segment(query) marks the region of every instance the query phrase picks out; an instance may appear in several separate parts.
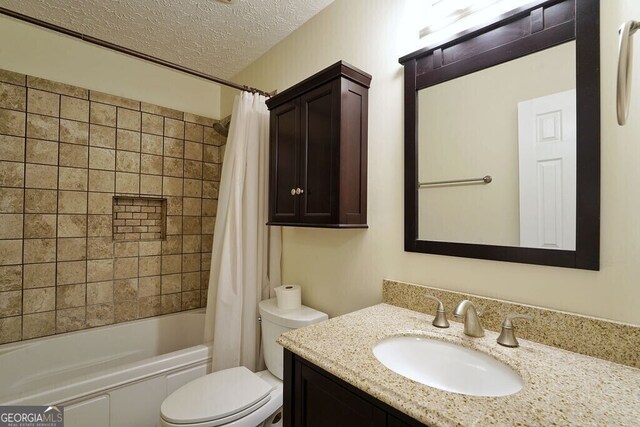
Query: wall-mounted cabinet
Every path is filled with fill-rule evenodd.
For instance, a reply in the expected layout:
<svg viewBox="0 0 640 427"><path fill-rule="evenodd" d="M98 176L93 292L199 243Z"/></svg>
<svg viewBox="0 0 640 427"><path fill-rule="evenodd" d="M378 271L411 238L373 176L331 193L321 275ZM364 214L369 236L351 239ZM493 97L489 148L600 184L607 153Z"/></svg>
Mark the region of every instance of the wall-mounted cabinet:
<svg viewBox="0 0 640 427"><path fill-rule="evenodd" d="M270 140L269 225L341 228L367 228L367 140L368 92L371 76L366 73L340 61L266 101L270 111Z"/></svg>

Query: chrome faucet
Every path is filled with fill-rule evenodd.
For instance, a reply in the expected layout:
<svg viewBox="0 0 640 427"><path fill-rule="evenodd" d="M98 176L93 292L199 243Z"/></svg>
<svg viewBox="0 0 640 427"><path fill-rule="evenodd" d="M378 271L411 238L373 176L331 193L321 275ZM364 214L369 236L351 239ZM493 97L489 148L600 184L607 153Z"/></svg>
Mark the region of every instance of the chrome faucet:
<svg viewBox="0 0 640 427"><path fill-rule="evenodd" d="M454 316L457 318L462 318L464 325L464 333L469 336L474 337L484 337L484 330L480 323L477 312L472 302L468 300L462 300L456 307L454 311Z"/></svg>

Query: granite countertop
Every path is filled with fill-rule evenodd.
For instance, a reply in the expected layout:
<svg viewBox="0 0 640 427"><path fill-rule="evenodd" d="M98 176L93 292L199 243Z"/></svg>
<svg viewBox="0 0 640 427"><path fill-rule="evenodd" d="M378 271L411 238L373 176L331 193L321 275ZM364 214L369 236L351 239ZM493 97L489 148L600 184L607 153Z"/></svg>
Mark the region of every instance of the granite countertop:
<svg viewBox="0 0 640 427"><path fill-rule="evenodd" d="M331 319L325 322L285 333L277 341L286 348L356 387L419 421L433 427L456 426L640 426L640 369L625 366L521 339L519 348L507 348L496 344L497 333L487 330L484 338L472 338L464 335L462 323L452 322L449 329L439 329L431 326L432 316L386 304L381 304ZM513 395L502 397L477 397L442 391L410 380L388 369L373 356L372 347L383 338L399 335L414 335L440 339L484 352L507 364L521 375L525 383L521 391Z"/></svg>

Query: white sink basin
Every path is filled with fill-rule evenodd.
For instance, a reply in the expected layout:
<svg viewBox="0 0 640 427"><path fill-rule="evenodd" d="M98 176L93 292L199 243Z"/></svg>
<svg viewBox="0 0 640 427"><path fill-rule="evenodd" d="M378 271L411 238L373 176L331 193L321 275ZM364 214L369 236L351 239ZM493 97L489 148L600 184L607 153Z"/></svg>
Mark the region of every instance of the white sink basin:
<svg viewBox="0 0 640 427"><path fill-rule="evenodd" d="M395 372L408 378L434 388L456 393L475 396L488 396L493 397L510 395L520 391L524 384L520 375L506 365L483 353L457 345L438 340L412 336L399 336L385 339L376 344L373 349L374 356L385 366Z"/></svg>

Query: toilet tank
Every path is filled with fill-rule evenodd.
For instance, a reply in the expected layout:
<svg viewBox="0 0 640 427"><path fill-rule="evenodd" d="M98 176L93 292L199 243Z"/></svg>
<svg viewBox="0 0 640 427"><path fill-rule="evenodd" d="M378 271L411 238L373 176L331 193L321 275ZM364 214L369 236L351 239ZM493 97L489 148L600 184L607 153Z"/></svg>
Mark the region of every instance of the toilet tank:
<svg viewBox="0 0 640 427"><path fill-rule="evenodd" d="M282 380L283 378L283 347L276 343L276 339L283 333L292 330L323 321L329 319L327 314L305 306L294 309L283 310L277 307L276 297L268 300L264 300L259 303L259 311L261 318L262 342L266 366L273 375Z"/></svg>

